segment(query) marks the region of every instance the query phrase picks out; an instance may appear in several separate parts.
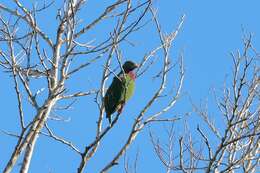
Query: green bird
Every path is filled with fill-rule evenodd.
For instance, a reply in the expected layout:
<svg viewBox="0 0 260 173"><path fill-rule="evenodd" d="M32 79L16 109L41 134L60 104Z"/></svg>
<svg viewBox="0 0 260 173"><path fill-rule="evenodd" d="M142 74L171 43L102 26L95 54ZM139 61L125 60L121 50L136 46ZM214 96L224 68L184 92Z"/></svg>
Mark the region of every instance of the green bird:
<svg viewBox="0 0 260 173"><path fill-rule="evenodd" d="M104 102L105 109L106 113L106 117L107 117L110 124L111 126L111 116L114 112L118 111L118 114L122 114L121 113L125 104L130 98L133 95L135 87L135 80L136 76L134 71L138 66L137 64L131 61L127 61L123 64L122 69L123 69L118 75L114 77L112 82L107 91L105 95Z"/></svg>

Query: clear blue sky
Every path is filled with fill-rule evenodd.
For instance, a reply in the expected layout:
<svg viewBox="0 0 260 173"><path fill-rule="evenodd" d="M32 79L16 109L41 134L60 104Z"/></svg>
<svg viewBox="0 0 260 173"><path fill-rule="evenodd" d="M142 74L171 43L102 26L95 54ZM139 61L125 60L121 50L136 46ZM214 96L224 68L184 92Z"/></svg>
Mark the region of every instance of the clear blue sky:
<svg viewBox="0 0 260 173"><path fill-rule="evenodd" d="M191 107L188 96L196 103L208 98L211 99L210 92L211 87L221 88L226 75L230 76L232 62L229 53L242 47L243 28L248 32L253 33L254 46L259 50L260 46L260 25L259 21L260 13L259 9L260 5L260 0L245 1L241 0L222 0L214 1L202 0L192 1L156 0L154 7L158 9L158 14L163 29L167 34L176 27L181 16L185 14L186 18L182 29L173 45L171 56L174 61L183 52L186 72L183 93L186 94L168 115L181 115L191 111ZM131 115L135 115L142 108L147 98L154 88L152 87L147 87L147 82L152 85L156 85L156 81L144 77L143 79L137 80L136 87L136 92L125 108L124 113L117 125L102 143L103 147L97 153L88 166L88 172L94 173L100 170L103 166L111 157L114 151L111 151L124 143L126 139L123 135L128 134L134 119ZM92 97L86 97L78 101L75 105L73 110L61 112L58 113L66 118L70 118L70 122L50 122L49 125L58 135L63 136L74 143L82 150L84 146L94 137L97 114L97 109ZM79 156L65 146L41 135L38 141L31 165L31 173L70 173L75 171L79 163ZM1 80L0 91L1 115L0 129L16 133L19 133L18 122L18 116L17 105L13 88L12 78L1 70L0 75ZM148 134L148 129L144 129L131 147L128 153L132 158L138 150L140 155L138 166L138 173L152 172L157 173L164 172L163 168L154 153ZM135 43L136 47L132 47L128 44L123 44L123 54L129 59L140 61L145 52L152 49L159 43L153 24L148 24L141 30L129 37L130 41ZM71 91L83 90L97 86L101 76L103 60L94 67L87 69L69 81L68 86L72 87ZM7 161L16 142L16 139L0 133L0 170L2 170ZM100 13L111 0L105 2L99 3L93 0L89 0L86 9L82 11L81 16L86 22L96 15ZM56 26L55 23L55 11L43 14L38 21L46 33L51 34ZM93 33L89 33L85 38L90 40L94 37L101 37L111 25L110 23L102 23ZM150 128L164 139L165 137L163 126L155 125ZM112 173L118 173L123 171L123 160L121 159L119 165L113 168ZM199 119L193 114L189 120L192 129L194 125L200 123ZM182 133L182 129L177 126L175 130L177 136ZM209 108L212 113L215 109L214 105L209 102ZM27 121L34 112L27 109L28 114ZM9 5L9 0L3 0L2 3ZM161 105L156 105L153 110L159 109ZM55 5L52 9L59 8L59 5L55 3ZM19 171L19 166L16 165L15 173ZM150 72L150 76L156 73Z"/></svg>

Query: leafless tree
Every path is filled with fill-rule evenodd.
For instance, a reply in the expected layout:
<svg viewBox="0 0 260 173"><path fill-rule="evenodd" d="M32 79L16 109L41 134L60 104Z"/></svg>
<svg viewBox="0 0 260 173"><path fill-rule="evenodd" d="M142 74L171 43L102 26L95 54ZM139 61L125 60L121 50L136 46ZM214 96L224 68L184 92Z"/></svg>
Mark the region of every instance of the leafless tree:
<svg viewBox="0 0 260 173"><path fill-rule="evenodd" d="M170 128L167 146L158 139L152 131L150 135L156 154L164 165L167 173L175 171L182 172L195 172L199 171L208 172L237 172L239 171L248 173L255 172L259 172L260 150L260 94L260 77L259 54L253 46L251 35L244 37L244 46L242 52L237 50L236 54L231 53L233 64L233 71L230 84L226 81L221 95L214 92L214 97L217 104L217 108L214 112L214 117L210 114L208 108L204 104L201 106L192 105L195 113L202 119L204 123L199 121L196 129L187 129L188 119L186 123L183 134L176 134L172 127Z"/></svg>
<svg viewBox="0 0 260 173"><path fill-rule="evenodd" d="M121 66L123 59L120 45L127 41L129 35L134 34L148 22L143 19L149 15L151 20L157 30L160 41L157 47L148 52L144 52L138 71L138 77L145 75L147 70L156 63L161 66L160 72L156 76L161 82L154 94L136 116L130 133L126 138L126 142L103 168L100 172L106 172L116 165L140 132L149 124L155 122L174 121L178 118L165 118L161 116L174 106L179 97L184 77L183 61L182 57L178 60L171 60L170 51L173 42L182 26L184 19L184 15L176 29L169 34L164 34L156 16L156 12L152 7L152 1L118 0L112 3L97 17L90 22L86 22L80 17L80 13L89 4L84 0L63 0L61 9L56 9L56 19L47 19L57 25L50 35L42 29L43 23L38 17L40 13L52 12L54 1L42 1L30 6L18 0L14 0L8 4L0 3L0 65L5 74L11 76L14 82L14 87L19 113L20 131L18 135L7 131L3 131L8 135L17 137L17 143L13 150L9 160L4 169L4 173L11 172L18 159L22 160L20 173L27 173L31 162L37 140L42 135L48 136L72 149L81 159L76 172L81 173L91 159L102 145L102 141L117 122L119 116L117 115L110 126L104 126L104 109L103 100L107 84L107 79L115 74L113 66ZM95 101L99 110L95 135L94 139L87 144L83 150L79 149L74 143L56 135L48 125L49 119L56 119L63 120L59 117L52 117L51 112L61 109L68 110L74 103L74 99L90 95L95 95ZM85 91L77 91L73 93L67 86L67 81L86 68L95 68L91 65L100 60L104 61L103 72L99 88L90 88ZM100 40L83 41L87 33L93 30L101 23L107 20L113 21L114 26L107 31L107 38ZM154 105L155 100L157 104L163 98L168 98L168 103L158 112L151 114L146 113ZM175 75L178 79L174 87L169 83L168 76L176 68L179 72ZM24 105L29 103L31 112L36 112L32 120L24 121L29 118L24 110ZM65 100L71 100L70 104L64 107L59 107L59 103ZM219 152L211 158L211 164L215 167ZM231 126L235 134L236 126L245 126L245 121ZM168 94L164 92L166 88L173 87L174 92ZM256 141L253 134L243 133L252 139L252 144ZM158 53L161 61L155 61L153 57ZM244 165L254 165L255 161L248 162ZM42 86L36 88L34 84L38 84ZM82 63L75 63L79 58ZM252 127L254 123L246 125ZM225 141L225 145L231 146Z"/></svg>

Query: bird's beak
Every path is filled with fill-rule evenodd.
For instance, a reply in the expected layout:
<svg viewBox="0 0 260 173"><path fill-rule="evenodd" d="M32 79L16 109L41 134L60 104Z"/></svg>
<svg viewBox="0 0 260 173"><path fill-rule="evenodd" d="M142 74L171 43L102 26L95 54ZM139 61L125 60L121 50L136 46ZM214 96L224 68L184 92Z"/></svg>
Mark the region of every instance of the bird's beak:
<svg viewBox="0 0 260 173"><path fill-rule="evenodd" d="M139 66L139 64L135 63L135 68L138 68Z"/></svg>

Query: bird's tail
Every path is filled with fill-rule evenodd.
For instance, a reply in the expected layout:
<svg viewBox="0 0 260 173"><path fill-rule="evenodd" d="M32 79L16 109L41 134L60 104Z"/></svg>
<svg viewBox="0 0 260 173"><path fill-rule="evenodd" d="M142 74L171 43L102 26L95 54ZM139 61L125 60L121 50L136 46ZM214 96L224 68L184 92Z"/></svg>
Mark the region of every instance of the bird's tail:
<svg viewBox="0 0 260 173"><path fill-rule="evenodd" d="M108 119L109 123L110 127L112 123L111 118L111 114L107 114L106 117Z"/></svg>

